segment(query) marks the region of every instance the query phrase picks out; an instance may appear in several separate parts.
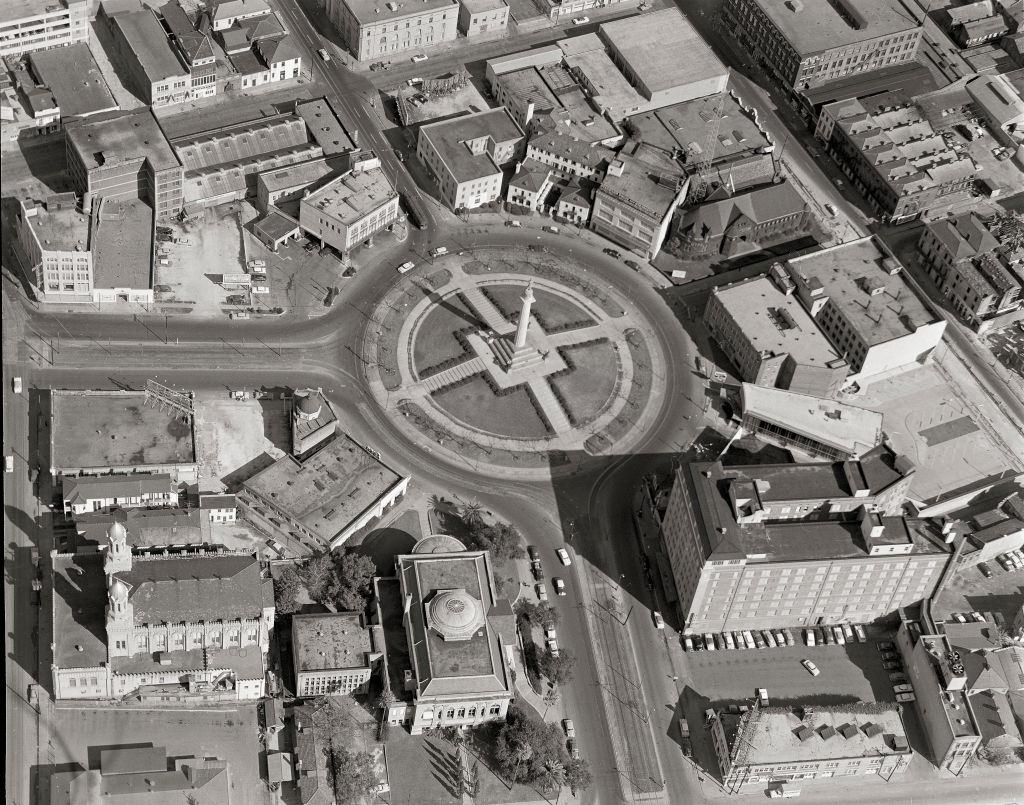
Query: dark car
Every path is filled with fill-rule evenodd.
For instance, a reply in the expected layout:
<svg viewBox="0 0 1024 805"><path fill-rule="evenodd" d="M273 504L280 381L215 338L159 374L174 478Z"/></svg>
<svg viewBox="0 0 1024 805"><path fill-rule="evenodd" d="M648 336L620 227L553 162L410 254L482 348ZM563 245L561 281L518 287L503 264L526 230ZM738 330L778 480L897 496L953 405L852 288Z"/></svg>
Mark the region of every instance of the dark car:
<svg viewBox="0 0 1024 805"><path fill-rule="evenodd" d="M993 572L990 567L984 562L979 562L977 566L978 571L986 578L993 578Z"/></svg>
<svg viewBox="0 0 1024 805"><path fill-rule="evenodd" d="M701 651L705 650L703 638L701 635L695 635L692 635L692 639L694 651Z"/></svg>
<svg viewBox="0 0 1024 805"><path fill-rule="evenodd" d="M529 545L527 548L528 555L531 561L539 561L539 553L535 546Z"/></svg>
<svg viewBox="0 0 1024 805"><path fill-rule="evenodd" d="M357 267L349 267L343 272L342 277L349 278L353 276L357 273Z"/></svg>
<svg viewBox="0 0 1024 805"><path fill-rule="evenodd" d="M626 266L636 271L640 271L640 266L637 262L628 259L624 261Z"/></svg>
<svg viewBox="0 0 1024 805"><path fill-rule="evenodd" d="M536 581L540 581L544 579L544 572L541 563L537 560L533 560L531 563L531 571Z"/></svg>
<svg viewBox="0 0 1024 805"><path fill-rule="evenodd" d="M610 256L618 259L622 256L617 250L610 248L603 249L603 253Z"/></svg>
<svg viewBox="0 0 1024 805"><path fill-rule="evenodd" d="M887 671L898 671L902 670L902 664L898 662L892 661L887 661L882 663L883 669Z"/></svg>

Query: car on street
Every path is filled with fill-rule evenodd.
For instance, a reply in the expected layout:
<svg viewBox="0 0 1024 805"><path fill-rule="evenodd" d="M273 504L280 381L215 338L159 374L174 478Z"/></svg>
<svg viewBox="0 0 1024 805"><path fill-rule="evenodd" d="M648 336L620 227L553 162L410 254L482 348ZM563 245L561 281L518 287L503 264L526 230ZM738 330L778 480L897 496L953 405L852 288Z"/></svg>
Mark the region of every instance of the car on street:
<svg viewBox="0 0 1024 805"><path fill-rule="evenodd" d="M895 697L897 702L901 702L905 703L912 702L916 701L916 696L912 693L897 693Z"/></svg>
<svg viewBox="0 0 1024 805"><path fill-rule="evenodd" d="M537 596L540 601L545 602L549 600L549 597L545 585L541 583L537 583L535 586Z"/></svg>
<svg viewBox="0 0 1024 805"><path fill-rule="evenodd" d="M556 555L558 556L559 560L563 566L567 566L571 565L571 558L568 552L565 548L560 548L556 550Z"/></svg>
<svg viewBox="0 0 1024 805"><path fill-rule="evenodd" d="M883 669L887 671L897 671L902 670L902 666L900 663L893 661L887 661L882 663Z"/></svg>
<svg viewBox="0 0 1024 805"><path fill-rule="evenodd" d="M563 730L568 738L575 738L576 736L574 725L572 719L567 718L562 721Z"/></svg>
<svg viewBox="0 0 1024 805"><path fill-rule="evenodd" d="M603 253L609 256L613 257L617 259L621 257L621 254L617 250L610 248L604 248Z"/></svg>
<svg viewBox="0 0 1024 805"><path fill-rule="evenodd" d="M327 49L321 48L317 51L318 56L326 63L331 61L331 57L326 50Z"/></svg>
<svg viewBox="0 0 1024 805"><path fill-rule="evenodd" d="M915 690L911 684L902 683L904 684L897 684L893 685L893 689L895 693L911 693Z"/></svg>
<svg viewBox="0 0 1024 805"><path fill-rule="evenodd" d="M6 455L5 458L5 472L10 473L14 472L14 459L13 455Z"/></svg>
<svg viewBox="0 0 1024 805"><path fill-rule="evenodd" d="M566 590L564 582L561 578L553 578L553 583L557 596L566 596Z"/></svg>
<svg viewBox="0 0 1024 805"><path fill-rule="evenodd" d="M539 552L535 546L531 545L527 546L527 555L531 561L539 561L540 557Z"/></svg>
<svg viewBox="0 0 1024 805"><path fill-rule="evenodd" d="M23 386L22 379L19 375L13 378L12 383L13 392L16 394L22 393Z"/></svg>
<svg viewBox="0 0 1024 805"><path fill-rule="evenodd" d="M571 22L575 26L583 25L591 22L587 16L579 16L572 18Z"/></svg>
<svg viewBox="0 0 1024 805"><path fill-rule="evenodd" d="M530 564L531 572L536 582L544 580L544 573L542 565L539 560L532 560Z"/></svg>
<svg viewBox="0 0 1024 805"><path fill-rule="evenodd" d="M994 574L989 565L984 562L979 562L977 566L978 571L986 578L992 578Z"/></svg>
<svg viewBox="0 0 1024 805"><path fill-rule="evenodd" d="M433 249L429 252L430 258L436 258L448 254L448 250L446 246L440 246Z"/></svg>
<svg viewBox="0 0 1024 805"><path fill-rule="evenodd" d="M407 261L400 265L397 270L400 274L404 274L414 269L416 264L412 261Z"/></svg>
<svg viewBox="0 0 1024 805"><path fill-rule="evenodd" d="M559 234L560 230L558 226L548 225L543 227L544 231L554 234Z"/></svg>
<svg viewBox="0 0 1024 805"><path fill-rule="evenodd" d="M624 264L628 267L635 271L640 271L640 265L636 261L629 259L624 260Z"/></svg>
<svg viewBox="0 0 1024 805"><path fill-rule="evenodd" d="M816 677L820 675L820 669L816 666L817 665L808 659L801 660L801 664L811 675Z"/></svg>
<svg viewBox="0 0 1024 805"><path fill-rule="evenodd" d="M836 217L838 213L837 207L831 203L827 203L823 206L830 217Z"/></svg>
<svg viewBox="0 0 1024 805"><path fill-rule="evenodd" d="M658 629L665 629L665 622L660 612L654 611L652 615L655 626Z"/></svg>
<svg viewBox="0 0 1024 805"><path fill-rule="evenodd" d="M504 223L505 227L517 228L521 228L522 225L520 221L514 220L509 220Z"/></svg>
<svg viewBox="0 0 1024 805"><path fill-rule="evenodd" d="M576 738L569 738L566 742L566 748L570 755L574 759L580 759L580 752Z"/></svg>
<svg viewBox="0 0 1024 805"><path fill-rule="evenodd" d="M411 88L417 84L423 84L423 79L419 77L415 77L407 80L407 86Z"/></svg>
<svg viewBox="0 0 1024 805"><path fill-rule="evenodd" d="M411 61L414 63L420 63L425 61L429 58L424 54L417 54L411 57Z"/></svg>

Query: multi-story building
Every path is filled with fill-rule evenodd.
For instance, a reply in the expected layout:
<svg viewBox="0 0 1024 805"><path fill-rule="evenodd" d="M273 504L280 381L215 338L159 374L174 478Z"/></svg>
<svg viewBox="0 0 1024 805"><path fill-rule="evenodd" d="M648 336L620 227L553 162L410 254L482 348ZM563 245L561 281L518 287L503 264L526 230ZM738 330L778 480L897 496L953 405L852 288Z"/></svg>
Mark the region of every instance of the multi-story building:
<svg viewBox="0 0 1024 805"><path fill-rule="evenodd" d="M216 94L217 80L216 55L210 37L205 33L199 32L188 15L177 0L171 0L159 8L159 13L168 32L170 40L182 62L189 67L191 97L196 98L211 97Z"/></svg>
<svg viewBox="0 0 1024 805"><path fill-rule="evenodd" d="M109 528L103 557L54 554L53 632L55 640L52 670L55 699L107 699L144 701L251 700L265 696L266 660L274 618L273 582L255 555L218 549L193 548L174 550L135 551L128 545L126 529L116 520Z"/></svg>
<svg viewBox="0 0 1024 805"><path fill-rule="evenodd" d="M715 339L739 370L739 377L746 382L769 387L776 387L819 397L835 397L844 381L849 367L793 295L791 282L784 291L765 275L714 288L704 313L704 322Z"/></svg>
<svg viewBox="0 0 1024 805"><path fill-rule="evenodd" d="M244 482L237 495L243 516L288 545L310 549L334 548L340 546L354 533L380 516L404 494L411 478L400 476L369 451L346 435L339 435L301 462L288 454Z"/></svg>
<svg viewBox="0 0 1024 805"><path fill-rule="evenodd" d="M486 34L499 34L507 30L509 15L509 7L505 0L459 0L458 31L468 38Z"/></svg>
<svg viewBox="0 0 1024 805"><path fill-rule="evenodd" d="M382 168L378 158L373 157L356 162L352 170L330 181L318 189L303 196L300 203L299 220L302 230L339 252L343 260L347 260L352 250L361 245L373 246L374 235L392 226L400 217L399 196Z"/></svg>
<svg viewBox="0 0 1024 805"><path fill-rule="evenodd" d="M43 86L51 92L60 112L61 122L67 122L105 112L117 111L119 107L109 90L100 70L87 44L77 43L65 47L43 51L36 51L29 56L32 72Z"/></svg>
<svg viewBox="0 0 1024 805"><path fill-rule="evenodd" d="M683 253L695 255L720 254L726 258L760 250L767 246L790 240L795 240L810 234L814 221L807 202L788 181L760 188L747 193L701 204L681 214L677 228Z"/></svg>
<svg viewBox="0 0 1024 805"><path fill-rule="evenodd" d="M787 260L785 267L805 308L850 366L850 382L861 382L904 368L926 363L942 339L946 323L904 276L902 265L880 241L873 237L866 237Z"/></svg>
<svg viewBox="0 0 1024 805"><path fill-rule="evenodd" d="M1004 246L986 222L972 211L953 217L941 218L926 224L918 245L923 264L929 275L960 317L978 332L987 329L999 318L1018 309L1022 304L1024 280L1024 253Z"/></svg>
<svg viewBox="0 0 1024 805"><path fill-rule="evenodd" d="M714 711L710 718L709 731L725 789L729 794L777 788L784 791L786 784L809 780L849 777L855 775L876 775L888 781L907 770L913 756L898 705L874 702L841 705L788 708L757 705L742 713Z"/></svg>
<svg viewBox="0 0 1024 805"><path fill-rule="evenodd" d="M98 20L106 26L113 51L110 55L130 79L131 88L139 98L149 105L156 107L181 103L191 97L191 72L175 53L164 29L151 8L139 6L136 10L123 10L102 3Z"/></svg>
<svg viewBox="0 0 1024 805"><path fill-rule="evenodd" d="M292 654L296 683L295 694L300 697L312 697L330 695L363 694L367 692L369 680L382 654L383 631L380 626L368 626L362 614L353 612L340 613L296 614L292 616Z"/></svg>
<svg viewBox="0 0 1024 805"><path fill-rule="evenodd" d="M0 58L79 43L88 43L89 33L90 0L17 0L0 4Z"/></svg>
<svg viewBox="0 0 1024 805"><path fill-rule="evenodd" d="M237 521L237 499L235 495L231 494L199 493L199 508L206 520L212 523L232 523Z"/></svg>
<svg viewBox="0 0 1024 805"><path fill-rule="evenodd" d="M74 194L65 194L47 199L43 204L20 199L17 226L19 242L32 272L32 279L42 301L92 301L94 279L93 270L93 257L89 242L90 228L89 216L79 212Z"/></svg>
<svg viewBox="0 0 1024 805"><path fill-rule="evenodd" d="M966 191L977 177L978 167L969 155L954 150L932 126L918 106L903 91L890 91L859 99L840 100L823 106L818 119L815 134L868 202L888 221L899 222L916 218L952 195Z"/></svg>
<svg viewBox="0 0 1024 805"><path fill-rule="evenodd" d="M259 173L256 177L256 207L263 212L267 212L273 207L299 201L306 189L318 184L337 173L336 167L324 157L268 170Z"/></svg>
<svg viewBox="0 0 1024 805"><path fill-rule="evenodd" d="M417 157L435 176L442 200L454 210L475 208L499 200L503 191L503 168L518 158L524 138L523 132L505 109L503 107L468 114L423 126L418 130Z"/></svg>
<svg viewBox="0 0 1024 805"><path fill-rule="evenodd" d="M292 455L301 460L333 438L337 431L337 417L329 401L320 389L296 389L292 396Z"/></svg>
<svg viewBox="0 0 1024 805"><path fill-rule="evenodd" d="M907 620L904 616L896 636L896 644L902 656L907 675L913 687L916 699L914 705L927 738L935 765L958 775L973 758L982 739L982 732L968 694L966 669L960 654L953 649L945 635L924 634L918 622Z"/></svg>
<svg viewBox="0 0 1024 805"><path fill-rule="evenodd" d="M434 727L468 727L504 718L513 695L512 654L516 641L515 617L510 602L497 596L489 552L468 550L457 540L449 536L438 535L422 538L410 553L396 557L397 584L392 583L383 597L378 583L378 605L387 640L404 641L403 647L388 645L386 677L398 699L387 715L391 723L406 723L414 735Z"/></svg>
<svg viewBox="0 0 1024 805"><path fill-rule="evenodd" d="M146 107L135 110L97 115L65 127L69 173L83 199L83 210L88 213L99 198L118 199L142 199L150 205L160 219L172 217L182 210L184 169L151 110Z"/></svg>
<svg viewBox="0 0 1024 805"><path fill-rule="evenodd" d="M113 508L126 509L140 507L173 507L178 505L178 490L168 474L139 474L135 475L114 475L70 477L64 479L62 491L65 515L78 515L88 512L106 511Z"/></svg>
<svg viewBox="0 0 1024 805"><path fill-rule="evenodd" d="M326 9L328 17L341 34L346 48L359 61L390 57L399 53L416 49L423 50L456 39L460 8L458 0L422 0L416 3L387 2L383 0L327 0Z"/></svg>
<svg viewBox="0 0 1024 805"><path fill-rule="evenodd" d="M658 254L668 233L674 213L685 198L689 185L689 180L680 179L678 175L667 175L635 157L621 153L608 165L607 174L596 191L590 222L590 229L615 242L652 260Z"/></svg>
<svg viewBox="0 0 1024 805"><path fill-rule="evenodd" d="M902 0L771 0L726 0L724 11L729 24L744 45L748 46L762 63L768 66L782 84L796 90L806 90L844 77L914 61L922 30L917 17Z"/></svg>
<svg viewBox="0 0 1024 805"><path fill-rule="evenodd" d="M678 468L662 525L686 630L700 632L873 620L903 605L931 596L950 553L941 535L926 522L897 516L912 475L912 465L883 445L856 462L737 466L698 462Z"/></svg>

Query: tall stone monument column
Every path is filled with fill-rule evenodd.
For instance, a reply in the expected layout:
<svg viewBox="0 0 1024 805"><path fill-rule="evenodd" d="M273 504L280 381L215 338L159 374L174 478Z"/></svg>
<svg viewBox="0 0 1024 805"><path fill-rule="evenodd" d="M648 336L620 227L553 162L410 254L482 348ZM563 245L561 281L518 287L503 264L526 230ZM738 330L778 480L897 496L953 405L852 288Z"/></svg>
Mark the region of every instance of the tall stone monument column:
<svg viewBox="0 0 1024 805"><path fill-rule="evenodd" d="M514 346L517 351L526 345L526 338L529 325L532 305L535 300L531 284L527 288L524 294L521 298L522 302L522 306L518 323Z"/></svg>

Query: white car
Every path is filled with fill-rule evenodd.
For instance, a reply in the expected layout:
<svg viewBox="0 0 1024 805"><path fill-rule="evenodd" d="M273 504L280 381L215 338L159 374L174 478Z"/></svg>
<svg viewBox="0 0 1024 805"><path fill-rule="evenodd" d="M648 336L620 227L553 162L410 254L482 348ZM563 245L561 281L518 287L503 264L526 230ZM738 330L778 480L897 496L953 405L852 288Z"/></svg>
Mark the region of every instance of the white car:
<svg viewBox="0 0 1024 805"><path fill-rule="evenodd" d="M825 203L824 207L827 213L832 217L836 217L838 213L837 208L831 203Z"/></svg>
<svg viewBox="0 0 1024 805"><path fill-rule="evenodd" d="M17 394L23 393L22 392L23 385L21 376L15 376L12 381L13 393Z"/></svg>
<svg viewBox="0 0 1024 805"><path fill-rule="evenodd" d="M552 639L550 640L546 640L545 643L547 649L551 654L551 655L556 657L560 655L560 650L556 640Z"/></svg>
<svg viewBox="0 0 1024 805"><path fill-rule="evenodd" d="M716 650L717 647L712 633L705 633L703 636L704 641L706 650L711 651Z"/></svg>
<svg viewBox="0 0 1024 805"><path fill-rule="evenodd" d="M805 642L808 647L814 647L816 644L816 640L815 633L813 629L805 629Z"/></svg>
<svg viewBox="0 0 1024 805"><path fill-rule="evenodd" d="M576 733L575 732L574 725L572 719L563 719L562 725L566 735L569 738L575 738Z"/></svg>
<svg viewBox="0 0 1024 805"><path fill-rule="evenodd" d="M573 17L571 21L574 26L584 25L590 22L589 18L585 16L581 16L577 17Z"/></svg>
<svg viewBox="0 0 1024 805"><path fill-rule="evenodd" d="M654 611L652 615L656 628L660 630L665 628L665 622L660 612Z"/></svg>
<svg viewBox="0 0 1024 805"><path fill-rule="evenodd" d="M446 246L440 246L433 249L429 252L431 258L434 258L448 254L448 250Z"/></svg>
<svg viewBox="0 0 1024 805"><path fill-rule="evenodd" d="M912 693L897 693L895 697L898 702L913 702L916 700L916 696Z"/></svg>
<svg viewBox="0 0 1024 805"><path fill-rule="evenodd" d="M556 550L556 555L558 556L559 560L563 566L567 566L571 565L571 558L568 552L565 548L560 548Z"/></svg>
<svg viewBox="0 0 1024 805"><path fill-rule="evenodd" d="M400 274L404 274L410 271L415 268L415 263L411 261L407 261L399 266L397 270Z"/></svg>
<svg viewBox="0 0 1024 805"><path fill-rule="evenodd" d="M417 54L411 57L411 61L414 63L418 63L426 61L429 58L423 54Z"/></svg>
<svg viewBox="0 0 1024 805"><path fill-rule="evenodd" d="M837 625L832 627L832 633L834 636L837 644L841 645L845 645L846 641L844 633L842 627Z"/></svg>
<svg viewBox="0 0 1024 805"><path fill-rule="evenodd" d="M816 676L820 675L820 669L812 661L805 659L801 660L802 665L812 676Z"/></svg>
<svg viewBox="0 0 1024 805"><path fill-rule="evenodd" d="M5 458L5 472L10 473L14 472L14 459L13 455L6 455Z"/></svg>
<svg viewBox="0 0 1024 805"><path fill-rule="evenodd" d="M553 584L557 595L562 596L566 596L566 590L564 582L561 578L555 578L552 579Z"/></svg>
<svg viewBox="0 0 1024 805"><path fill-rule="evenodd" d="M859 642L866 642L866 633L864 627L858 624L853 627L856 635Z"/></svg>
<svg viewBox="0 0 1024 805"><path fill-rule="evenodd" d="M539 583L535 585L536 593L540 601L545 602L549 600L548 593L544 584Z"/></svg>
<svg viewBox="0 0 1024 805"><path fill-rule="evenodd" d="M723 635L723 637L727 650L736 650L736 644L734 639L731 633L725 632Z"/></svg>
<svg viewBox="0 0 1024 805"><path fill-rule="evenodd" d="M327 62L331 62L331 57L324 48L320 48L317 52L322 61Z"/></svg>
<svg viewBox="0 0 1024 805"><path fill-rule="evenodd" d="M417 77L413 78L407 79L407 86L411 88L412 87L417 84L422 84L424 79Z"/></svg>

